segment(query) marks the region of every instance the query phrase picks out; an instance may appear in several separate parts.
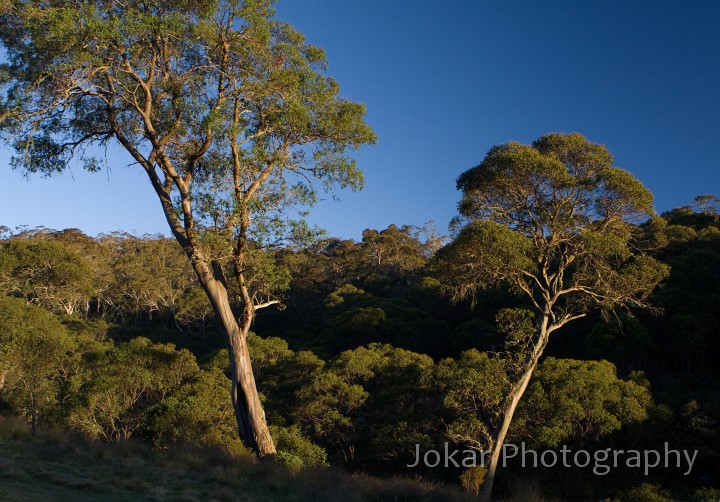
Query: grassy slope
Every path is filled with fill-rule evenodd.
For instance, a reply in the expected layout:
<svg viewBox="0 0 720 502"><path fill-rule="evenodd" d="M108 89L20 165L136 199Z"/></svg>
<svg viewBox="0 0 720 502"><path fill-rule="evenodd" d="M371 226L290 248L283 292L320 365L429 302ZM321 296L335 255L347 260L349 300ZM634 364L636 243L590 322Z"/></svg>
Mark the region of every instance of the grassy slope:
<svg viewBox="0 0 720 502"><path fill-rule="evenodd" d="M452 489L404 479L381 480L361 475L351 475L335 470L305 470L295 474L280 466L248 459L231 459L219 451L178 450L162 455L141 444L132 442L112 446L86 442L58 432L45 434L31 439L19 425L8 428L6 422L0 431L0 501L49 501L78 502L94 500L135 501L147 500L226 501L360 501L369 500L408 501L412 500L453 501L471 500L469 496Z"/></svg>

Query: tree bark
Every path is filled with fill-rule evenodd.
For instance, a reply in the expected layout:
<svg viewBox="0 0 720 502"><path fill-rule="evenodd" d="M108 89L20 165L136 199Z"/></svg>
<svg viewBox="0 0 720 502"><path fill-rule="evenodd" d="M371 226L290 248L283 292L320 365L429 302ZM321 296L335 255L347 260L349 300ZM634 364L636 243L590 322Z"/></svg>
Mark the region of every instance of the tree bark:
<svg viewBox="0 0 720 502"><path fill-rule="evenodd" d="M525 370L518 381L513 387L507 398L507 403L501 424L496 433L491 450L490 463L483 483L480 490L480 501L489 502L491 498L495 475L506 436L513 419L517 406L527 387L548 339L548 324L551 310L547 309L540 322L538 339L534 349L530 355Z"/></svg>
<svg viewBox="0 0 720 502"><path fill-rule="evenodd" d="M484 502L490 502L495 475L506 436L512 421L516 409L520 399L525 391L535 368L534 364L531 368L527 369L518 383L508 397L509 401L500 427L497 433L491 452L489 467L480 491L480 499Z"/></svg>
<svg viewBox="0 0 720 502"><path fill-rule="evenodd" d="M261 458L274 455L276 450L267 425L263 408L258 395L247 344L247 335L253 319L252 314L248 319L247 308L243 313L243 327L242 330L231 308L225 279L219 264L213 263L213 270L203 255L195 239L194 224L189 194L185 185L177 187L183 195L182 203L183 225L179 220L169 194L160 181L151 165L121 136L121 142L145 168L160 200L167 221L174 236L183 249L226 334L229 354L231 375L231 395L240 439ZM177 176L175 181L177 185L181 179Z"/></svg>
<svg viewBox="0 0 720 502"><path fill-rule="evenodd" d="M260 457L273 456L276 452L275 446L270 434L255 383L247 342L247 336L252 319L245 319L241 328L232 311L224 281L214 276L205 262L195 254L190 260L217 316L226 332L229 352L232 385L231 394L240 439Z"/></svg>
<svg viewBox="0 0 720 502"><path fill-rule="evenodd" d="M29 394L30 399L31 419L31 435L35 437L36 433L38 420L37 408L36 403L35 396L34 392L30 391Z"/></svg>

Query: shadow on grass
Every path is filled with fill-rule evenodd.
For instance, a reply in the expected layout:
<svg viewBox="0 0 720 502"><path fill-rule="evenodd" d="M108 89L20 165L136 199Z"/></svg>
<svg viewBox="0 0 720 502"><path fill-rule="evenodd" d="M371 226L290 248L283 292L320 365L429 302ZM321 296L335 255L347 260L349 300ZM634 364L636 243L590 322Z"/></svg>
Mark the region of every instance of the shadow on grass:
<svg viewBox="0 0 720 502"><path fill-rule="evenodd" d="M193 448L179 446L165 451L154 450L144 443L132 440L114 444L91 442L70 432L50 429L41 430L35 438L31 436L26 424L14 419L0 418L0 500L48 500L121 500L250 501L327 501L331 502L376 501L451 501L463 502L477 499L456 488L413 479L395 477L382 479L362 474L350 474L335 468L307 468L294 470L270 461L259 461L245 453L231 454L219 447Z"/></svg>

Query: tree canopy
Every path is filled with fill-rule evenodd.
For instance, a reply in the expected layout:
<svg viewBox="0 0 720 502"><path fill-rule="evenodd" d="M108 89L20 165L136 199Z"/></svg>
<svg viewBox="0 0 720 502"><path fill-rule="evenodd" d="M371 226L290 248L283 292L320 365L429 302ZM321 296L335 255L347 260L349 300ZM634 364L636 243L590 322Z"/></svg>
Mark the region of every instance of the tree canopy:
<svg viewBox="0 0 720 502"><path fill-rule="evenodd" d="M463 173L458 180L458 187L465 195L459 205L460 214L470 222L460 230L454 241L440 252L439 261L448 269L447 282L456 298L472 297L479 289L502 284L508 285L524 295L539 312L549 312L556 329L569 320L584 315L590 307L648 306L646 301L656 284L666 276L668 269L644 252L639 240L637 224L655 216L652 194L627 171L612 166L613 158L604 146L592 143L579 134L547 134L528 146L513 142L492 148L480 165Z"/></svg>

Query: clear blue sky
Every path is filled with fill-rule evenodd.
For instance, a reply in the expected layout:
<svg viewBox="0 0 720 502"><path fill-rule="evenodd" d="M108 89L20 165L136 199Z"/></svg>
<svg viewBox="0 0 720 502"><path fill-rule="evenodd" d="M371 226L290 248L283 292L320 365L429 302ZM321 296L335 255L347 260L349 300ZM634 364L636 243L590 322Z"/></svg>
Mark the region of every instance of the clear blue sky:
<svg viewBox="0 0 720 502"><path fill-rule="evenodd" d="M367 104L367 119L379 135L378 145L361 150L357 158L366 175L366 189L360 193L339 193L341 201L327 200L311 211L311 221L327 229L330 235L359 239L363 228L386 228L390 223L420 225L431 219L444 232L459 200L454 181L461 172L479 163L491 146L513 140L528 143L546 132L581 132L591 140L605 144L614 155L617 166L630 170L655 194L658 211L689 204L697 194L720 192L720 2L535 1L279 0L278 15L307 35L309 41L326 49L330 63L329 74L339 80L344 96ZM167 232L160 208L145 177L134 167L126 167L118 150L109 152L111 172L89 175L78 167L66 175L48 180L35 177L29 181L7 167L8 152L0 152L0 168L4 172L0 189L0 225L42 225L55 228L77 227L92 235L117 229L139 232Z"/></svg>

